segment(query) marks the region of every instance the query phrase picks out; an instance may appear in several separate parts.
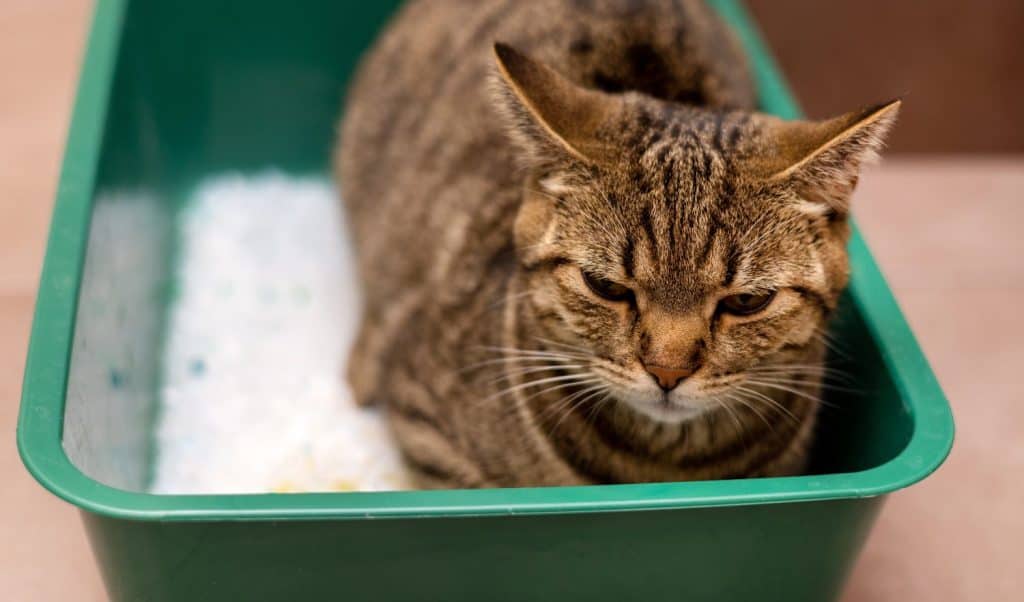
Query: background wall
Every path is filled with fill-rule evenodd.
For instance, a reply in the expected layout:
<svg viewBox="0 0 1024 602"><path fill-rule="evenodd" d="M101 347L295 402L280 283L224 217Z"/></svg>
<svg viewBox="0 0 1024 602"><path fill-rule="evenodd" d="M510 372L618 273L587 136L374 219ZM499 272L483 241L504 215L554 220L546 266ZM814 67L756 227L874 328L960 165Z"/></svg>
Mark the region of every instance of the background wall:
<svg viewBox="0 0 1024 602"><path fill-rule="evenodd" d="M1024 2L1017 0L747 0L808 115L822 117L903 95L906 102L889 147L891 152L938 153L1024 153Z"/></svg>

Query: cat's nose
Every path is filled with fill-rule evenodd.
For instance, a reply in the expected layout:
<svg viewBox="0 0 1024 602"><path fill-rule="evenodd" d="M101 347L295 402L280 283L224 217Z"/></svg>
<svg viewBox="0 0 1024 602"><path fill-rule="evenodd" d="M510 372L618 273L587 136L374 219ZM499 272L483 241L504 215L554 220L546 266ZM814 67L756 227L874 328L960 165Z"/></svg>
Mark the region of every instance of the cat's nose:
<svg viewBox="0 0 1024 602"><path fill-rule="evenodd" d="M652 365L648 365L645 369L652 375L663 390L669 391L676 387L682 380L693 374L695 370L689 367L679 368L670 368Z"/></svg>

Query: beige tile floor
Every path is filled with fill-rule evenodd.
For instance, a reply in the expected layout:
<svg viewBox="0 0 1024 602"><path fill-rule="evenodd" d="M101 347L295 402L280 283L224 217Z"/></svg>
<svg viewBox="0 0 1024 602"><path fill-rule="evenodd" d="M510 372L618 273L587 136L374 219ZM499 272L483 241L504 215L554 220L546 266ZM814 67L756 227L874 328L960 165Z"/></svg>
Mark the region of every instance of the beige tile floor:
<svg viewBox="0 0 1024 602"><path fill-rule="evenodd" d="M1019 545L1024 536L1024 386L1016 378L1024 360L1024 322L1016 294L1024 294L1024 158L903 158L891 160L865 177L856 204L859 218L954 407L959 434L952 456L936 476L891 498L851 579L843 602L978 601L1019 599L1024 580ZM33 601L104 600L102 588L75 511L42 491L22 469L14 446L14 426L33 297L88 9L85 0L5 0L0 7L0 149L0 483L0 599Z"/></svg>

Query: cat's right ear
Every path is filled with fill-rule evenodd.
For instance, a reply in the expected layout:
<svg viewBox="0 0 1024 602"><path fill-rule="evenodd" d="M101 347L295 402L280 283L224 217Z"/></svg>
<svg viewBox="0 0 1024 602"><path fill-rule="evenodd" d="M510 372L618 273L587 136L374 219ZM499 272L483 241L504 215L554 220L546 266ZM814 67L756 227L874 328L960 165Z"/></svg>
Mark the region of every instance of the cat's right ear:
<svg viewBox="0 0 1024 602"><path fill-rule="evenodd" d="M502 43L495 43L494 50L499 76L496 87L499 107L508 117L513 137L532 164L552 164L568 159L590 164L599 164L611 160L613 150L599 135L603 127L612 122L621 111L621 100L611 95L578 86L551 68Z"/></svg>

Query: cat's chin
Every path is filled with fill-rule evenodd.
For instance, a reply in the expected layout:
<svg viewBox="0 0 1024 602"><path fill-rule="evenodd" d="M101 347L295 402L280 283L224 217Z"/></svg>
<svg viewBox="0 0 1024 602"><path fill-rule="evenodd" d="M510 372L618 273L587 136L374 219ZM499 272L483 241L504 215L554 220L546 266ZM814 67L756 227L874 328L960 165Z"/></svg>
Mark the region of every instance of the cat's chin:
<svg viewBox="0 0 1024 602"><path fill-rule="evenodd" d="M682 405L669 401L628 400L622 402L636 412L654 421L669 424L681 424L693 420L706 412L708 408L697 405Z"/></svg>

